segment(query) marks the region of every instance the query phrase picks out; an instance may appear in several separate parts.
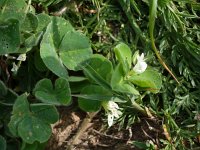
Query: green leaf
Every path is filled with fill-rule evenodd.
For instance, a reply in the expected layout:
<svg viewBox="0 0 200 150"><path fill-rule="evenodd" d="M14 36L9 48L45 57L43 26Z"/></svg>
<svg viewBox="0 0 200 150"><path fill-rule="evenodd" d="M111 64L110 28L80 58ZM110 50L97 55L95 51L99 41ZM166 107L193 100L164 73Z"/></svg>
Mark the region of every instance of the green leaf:
<svg viewBox="0 0 200 150"><path fill-rule="evenodd" d="M40 106L30 106L27 100L27 98L26 94L22 94L24 95L19 96L16 101L13 107L13 109L11 119L8 125L9 128L11 132L14 136L19 136L27 143L31 144L37 141L41 143L45 142L50 138L51 134L51 128L50 123L55 123L58 119L58 112L57 112L55 107L53 106L44 106L46 105Z"/></svg>
<svg viewBox="0 0 200 150"><path fill-rule="evenodd" d="M70 81L68 82L79 82L87 80L87 78L86 77L78 76L70 76L68 80Z"/></svg>
<svg viewBox="0 0 200 150"><path fill-rule="evenodd" d="M3 105L1 106L4 106L9 105L7 106L14 104L15 101L18 96L12 89L8 89L7 87L6 92L4 91L5 92L1 95L2 90L0 93L0 101ZM1 110L0 113L2 116L1 117L5 116L3 114L5 113L6 116L7 111L6 110L8 109L3 109L6 111Z"/></svg>
<svg viewBox="0 0 200 150"><path fill-rule="evenodd" d="M86 86L90 84L89 80L85 77L79 76L70 76L68 81L69 81L71 92L72 93L80 93L82 89Z"/></svg>
<svg viewBox="0 0 200 150"><path fill-rule="evenodd" d="M20 150L44 150L47 143L48 142L43 143L35 142L32 144L30 144L23 142Z"/></svg>
<svg viewBox="0 0 200 150"><path fill-rule="evenodd" d="M121 63L123 68L124 74L127 74L131 67L132 59L132 53L130 49L126 44L122 43L121 43L117 45L114 49L115 54L119 62L120 63Z"/></svg>
<svg viewBox="0 0 200 150"><path fill-rule="evenodd" d="M160 74L156 71L151 69L147 69L146 71L141 74L136 74L131 76L128 80L134 84L140 87L145 88L145 89L150 91L154 93L160 92L159 91L160 89L162 84L162 80Z"/></svg>
<svg viewBox="0 0 200 150"><path fill-rule="evenodd" d="M0 149L2 150L6 150L6 142L5 138L0 135Z"/></svg>
<svg viewBox="0 0 200 150"><path fill-rule="evenodd" d="M25 10L27 6L27 5L24 0L7 0L1 5L0 10L0 20L6 20L12 18L19 20L21 22L23 22L26 14L25 11Z"/></svg>
<svg viewBox="0 0 200 150"><path fill-rule="evenodd" d="M138 148L141 149L148 149L149 148L146 143L142 142L134 141L131 143Z"/></svg>
<svg viewBox="0 0 200 150"><path fill-rule="evenodd" d="M93 69L90 65L86 65L86 67L82 66L82 68L87 75L89 77L96 82L96 84L100 85L102 87L110 91L111 89L111 87L109 83L101 77L101 75L96 72L94 68Z"/></svg>
<svg viewBox="0 0 200 150"><path fill-rule="evenodd" d="M20 45L20 38L19 25L19 21L14 19L10 19L5 22L1 22L0 25L0 55L2 55L12 53L17 53Z"/></svg>
<svg viewBox="0 0 200 150"><path fill-rule="evenodd" d="M64 37L67 32L74 31L74 29L70 23L66 20L64 18L58 17L52 17L52 28L51 26L52 30L52 34L51 32L52 35L54 44L56 49L59 51L61 42L62 42Z"/></svg>
<svg viewBox="0 0 200 150"><path fill-rule="evenodd" d="M28 95L24 94L20 96L19 96L16 101L13 107L13 109L12 113L14 114L22 117L26 115L25 114L29 113L29 104L27 100L27 96Z"/></svg>
<svg viewBox="0 0 200 150"><path fill-rule="evenodd" d="M67 78L68 76L67 70L66 70L57 54L57 52L56 48L54 44L54 38L53 40L54 34L53 28L52 25L52 21L48 26L46 31L43 37L43 39L40 45L40 55L44 63L47 67L49 69L58 76L60 77ZM56 34L56 31L55 32Z"/></svg>
<svg viewBox="0 0 200 150"><path fill-rule="evenodd" d="M114 71L112 75L111 82L112 89L119 92L132 94L137 95L139 95L139 93L132 84L129 83L124 80L125 77L123 75L123 69L121 64L118 64L116 68L115 67Z"/></svg>
<svg viewBox="0 0 200 150"><path fill-rule="evenodd" d="M7 93L7 88L4 83L0 80L0 96L6 95Z"/></svg>
<svg viewBox="0 0 200 150"><path fill-rule="evenodd" d="M1 0L0 3L0 7L4 7L2 6L4 5L6 0Z"/></svg>
<svg viewBox="0 0 200 150"><path fill-rule="evenodd" d="M158 4L159 6L164 8L165 7L169 4L167 3L170 3L171 0L158 0Z"/></svg>
<svg viewBox="0 0 200 150"><path fill-rule="evenodd" d="M40 72L47 71L48 70L41 58L40 55L40 51L36 51L34 55L34 64L37 70L42 71Z"/></svg>
<svg viewBox="0 0 200 150"><path fill-rule="evenodd" d="M115 89L118 85L119 84L123 81L124 77L123 73L123 69L121 64L118 64L116 68L115 68L113 73L112 76L111 81L111 85L112 89Z"/></svg>
<svg viewBox="0 0 200 150"><path fill-rule="evenodd" d="M42 143L47 141L50 138L51 134L51 126L48 124L37 118L33 116L26 116L19 122L18 127L18 133L21 138L26 142L31 144L32 143L36 141L38 141Z"/></svg>
<svg viewBox="0 0 200 150"><path fill-rule="evenodd" d="M68 78L68 74L67 71L63 65L57 53L59 51L59 47L62 40L64 36L67 32L72 31L74 30L70 23L64 19L62 18L57 17L53 17L51 23L50 22L43 37L43 39L41 43L40 52L41 57L46 66L54 73L60 77L67 78Z"/></svg>
<svg viewBox="0 0 200 150"><path fill-rule="evenodd" d="M123 82L119 84L118 87L117 86L115 90L120 92L125 93L137 95L140 95L138 90L134 87L134 85L124 82Z"/></svg>
<svg viewBox="0 0 200 150"><path fill-rule="evenodd" d="M83 95L82 96L82 97L79 97L78 100L79 107L83 110L87 112L94 112L99 110L101 106L101 101L105 100L109 100L107 98L111 96L111 92L110 94L108 91L101 87L96 85L91 85L87 86L82 90L80 95L79 96ZM83 97L84 95L86 97Z"/></svg>
<svg viewBox="0 0 200 150"><path fill-rule="evenodd" d="M98 94L77 94L76 96L76 94L72 96L76 97L86 99L97 101L102 101L104 98L104 100L108 100L112 98L113 96L110 94L106 95ZM91 85L90 83L89 87Z"/></svg>
<svg viewBox="0 0 200 150"><path fill-rule="evenodd" d="M18 94L14 91L12 89L8 89L7 92L8 93L4 96L4 100L9 103L14 102L18 96Z"/></svg>
<svg viewBox="0 0 200 150"><path fill-rule="evenodd" d="M68 83L70 84L71 93L80 93L82 89L86 86L92 84L87 80L83 80L85 81L76 82L72 82Z"/></svg>
<svg viewBox="0 0 200 150"><path fill-rule="evenodd" d="M38 45L38 43L39 43L42 36L43 35L41 31L40 33L34 34L33 34L25 40L25 44L24 42L26 48L31 48Z"/></svg>
<svg viewBox="0 0 200 150"><path fill-rule="evenodd" d="M9 128L11 132L14 136L17 136L18 132L17 130L18 124L23 118L28 112L29 114L29 110L28 106L29 108L28 101L26 99L27 95L26 97L26 94L24 94L19 97L17 99L13 107L13 111L12 112L13 116L12 116L10 121L9 124Z"/></svg>
<svg viewBox="0 0 200 150"><path fill-rule="evenodd" d="M88 38L84 35L78 32L67 32L63 38L63 39L59 48L59 54L61 58L61 59L66 67L70 70L74 70L76 71L81 69L80 66L84 62L89 58L91 57L92 53L92 51L90 43Z"/></svg>
<svg viewBox="0 0 200 150"><path fill-rule="evenodd" d="M38 24L37 31L39 32L44 30L48 25L51 21L51 17L49 15L42 13L37 15L38 20Z"/></svg>
<svg viewBox="0 0 200 150"><path fill-rule="evenodd" d="M53 124L54 123L59 119L58 117L59 115L56 109L55 108L55 107L47 105L34 105L34 104L30 106L31 110L34 114L35 117L40 119L47 123Z"/></svg>
<svg viewBox="0 0 200 150"><path fill-rule="evenodd" d="M6 140L4 139L5 138L0 135L0 149L2 150L6 150Z"/></svg>
<svg viewBox="0 0 200 150"><path fill-rule="evenodd" d="M21 27L22 31L29 32L35 31L37 29L38 25L38 21L37 17L33 14L31 13L27 13L25 18L24 22L23 22Z"/></svg>
<svg viewBox="0 0 200 150"><path fill-rule="evenodd" d="M39 81L36 85L34 89L34 94L36 97L37 98L43 102L46 103L57 105L68 105L70 103L71 99L71 94L68 81L66 79L62 78L58 78L55 82L55 86L53 86L51 80L47 79L43 79Z"/></svg>
<svg viewBox="0 0 200 150"><path fill-rule="evenodd" d="M94 54L87 62L88 62L87 64L94 69L96 73L97 73L105 80L109 82L111 77L111 75L113 71L113 67L111 62L103 56L98 54ZM89 76L87 77L90 79L92 79ZM84 73L87 75L87 74L85 71ZM87 66L86 67L87 69Z"/></svg>

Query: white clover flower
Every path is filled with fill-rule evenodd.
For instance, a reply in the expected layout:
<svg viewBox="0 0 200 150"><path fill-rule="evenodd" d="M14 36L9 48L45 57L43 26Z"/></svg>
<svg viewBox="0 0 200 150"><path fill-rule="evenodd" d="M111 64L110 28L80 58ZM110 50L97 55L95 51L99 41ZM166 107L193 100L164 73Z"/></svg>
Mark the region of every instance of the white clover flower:
<svg viewBox="0 0 200 150"><path fill-rule="evenodd" d="M17 59L18 60L22 61L26 61L26 54L20 54Z"/></svg>
<svg viewBox="0 0 200 150"><path fill-rule="evenodd" d="M15 63L16 62L12 63L13 65L12 69L10 70L15 73L17 72L19 68Z"/></svg>
<svg viewBox="0 0 200 150"><path fill-rule="evenodd" d="M139 74L143 73L146 69L147 68L147 64L144 59L144 53L142 53L140 57L138 54L137 58L137 62L135 66L133 67L133 71L138 74Z"/></svg>
<svg viewBox="0 0 200 150"><path fill-rule="evenodd" d="M108 117L108 123L109 127L112 126L114 119L115 118L119 118L120 114L121 116L121 111L120 113L118 104L112 101L104 101L103 104L102 104L107 113Z"/></svg>

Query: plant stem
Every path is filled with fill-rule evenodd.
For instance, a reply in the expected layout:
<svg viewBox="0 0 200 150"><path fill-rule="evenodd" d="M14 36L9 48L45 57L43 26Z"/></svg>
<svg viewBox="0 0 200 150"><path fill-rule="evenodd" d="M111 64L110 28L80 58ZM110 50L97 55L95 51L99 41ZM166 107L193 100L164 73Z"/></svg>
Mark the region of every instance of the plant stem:
<svg viewBox="0 0 200 150"><path fill-rule="evenodd" d="M140 105L135 102L132 102L132 105L133 109L134 109L138 112L147 117L149 117L146 111L145 112L145 108L144 110Z"/></svg>
<svg viewBox="0 0 200 150"><path fill-rule="evenodd" d="M157 0L151 0L150 10L149 25L150 40L151 42L152 48L156 55L158 59L161 64L169 73L175 80L178 84L180 84L176 77L175 76L169 68L165 63L163 59L162 59L160 54L157 48L156 47L154 39L154 31L155 21L157 10Z"/></svg>
<svg viewBox="0 0 200 150"><path fill-rule="evenodd" d="M74 135L72 142L70 143L72 144L68 146L70 147L67 147L67 150L73 150L74 149L74 145L76 145L78 140L83 133L87 130L88 126L88 125L96 115L97 115L98 111L96 112L89 112L85 118L84 119L78 131L75 136Z"/></svg>
<svg viewBox="0 0 200 150"><path fill-rule="evenodd" d="M11 107L15 104L9 103L5 103L0 101L0 105L11 106Z"/></svg>
<svg viewBox="0 0 200 150"><path fill-rule="evenodd" d="M25 13L27 14L31 5L32 1L33 0L29 0L26 8Z"/></svg>

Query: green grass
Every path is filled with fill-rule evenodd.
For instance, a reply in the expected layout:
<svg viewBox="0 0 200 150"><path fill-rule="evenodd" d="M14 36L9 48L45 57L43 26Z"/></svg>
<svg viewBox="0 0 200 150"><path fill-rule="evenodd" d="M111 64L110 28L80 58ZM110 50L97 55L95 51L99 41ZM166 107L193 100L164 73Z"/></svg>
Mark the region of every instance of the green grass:
<svg viewBox="0 0 200 150"><path fill-rule="evenodd" d="M69 21L75 29L80 31L90 39L93 52L103 55L107 58L114 64L116 64L113 48L120 42L124 42L131 48L132 52L138 51L145 54L148 64L157 69L162 76L163 85L159 93L156 94L144 93L143 98L135 100L141 108L147 107L152 114L160 121L167 134L166 139L160 139L162 144L161 148L166 150L175 149L181 150L188 149L196 149L200 148L200 121L199 117L200 113L200 28L199 20L200 16L200 2L196 0L118 0L114 1L110 0L73 0L69 1L59 0L34 0L29 1L35 9L36 14L42 12L48 15L53 15L62 17ZM54 80L55 76L48 71L44 73L39 74L33 70L33 60L36 55L30 52L27 65L22 63L19 76L12 76L13 79L19 81L24 74L24 70L28 71L29 75L24 81L26 83L19 83L21 93L26 91L30 92L38 80L47 77ZM132 106L128 107L122 104L124 115L119 120L120 127L131 126L134 122L137 115L132 113ZM1 56L0 74L1 80L6 81L8 74L3 66L7 65L10 69L14 61L10 59L6 60L4 56ZM15 85L8 83L6 84L17 91L17 87L12 87ZM30 33L24 32L23 36L28 38ZM33 49L38 52L37 43ZM0 7L6 1L0 2ZM20 84L27 84L26 87ZM128 121L128 124L123 123Z"/></svg>
<svg viewBox="0 0 200 150"><path fill-rule="evenodd" d="M169 133L171 141L167 141L167 139L162 140L163 144L163 149L190 149L198 147L198 138L200 130L199 121L195 116L199 116L199 109L200 103L199 98L200 86L199 82L200 64L200 50L199 46L200 42L200 38L199 34L200 28L198 21L200 12L197 8L198 8L200 4L196 1L174 1L170 0L160 1L162 0L154 1L120 0L118 1L93 1L93 3L89 3L88 1L82 2L82 6L86 6L91 10L95 9L98 13L85 14L82 12L79 14L83 20L84 30L91 39L93 44L93 47L96 52L104 55L113 60L113 55L112 48L117 42L122 41L130 45L133 51L139 50L148 54L148 62L159 69L162 74L163 84L161 92L156 95L147 94L144 99L140 101L140 105L149 107L152 112L161 120L166 127ZM181 83L179 85L170 74L169 71L172 71L177 80ZM163 64L164 61L169 69L167 72Z"/></svg>

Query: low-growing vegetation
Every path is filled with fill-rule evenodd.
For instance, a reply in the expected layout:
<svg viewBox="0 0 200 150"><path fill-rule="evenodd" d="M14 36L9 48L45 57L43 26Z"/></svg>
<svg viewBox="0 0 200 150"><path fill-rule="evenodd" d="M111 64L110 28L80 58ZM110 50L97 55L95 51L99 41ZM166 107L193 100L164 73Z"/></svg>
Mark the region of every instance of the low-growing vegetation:
<svg viewBox="0 0 200 150"><path fill-rule="evenodd" d="M160 125L158 129L160 134L158 141L151 140L133 140L129 139L128 143L137 149L143 149L154 150L158 149L169 150L200 149L200 49L200 1L194 0L68 0L0 0L0 7L0 136L0 150L44 150L52 134L52 127L59 119L61 107L66 110L70 107L81 110L87 114L82 120L81 124L66 149L74 149L77 141L87 129L90 122L96 117L103 119L107 129L116 126L119 130L129 129L139 122L150 120L149 129L154 129L152 124Z"/></svg>

